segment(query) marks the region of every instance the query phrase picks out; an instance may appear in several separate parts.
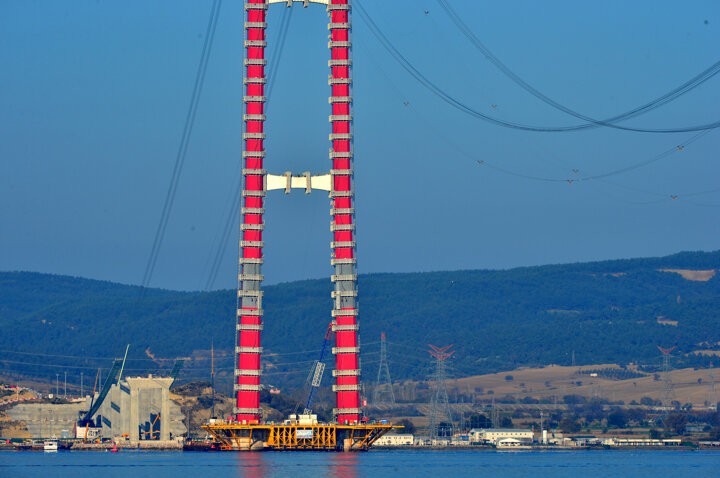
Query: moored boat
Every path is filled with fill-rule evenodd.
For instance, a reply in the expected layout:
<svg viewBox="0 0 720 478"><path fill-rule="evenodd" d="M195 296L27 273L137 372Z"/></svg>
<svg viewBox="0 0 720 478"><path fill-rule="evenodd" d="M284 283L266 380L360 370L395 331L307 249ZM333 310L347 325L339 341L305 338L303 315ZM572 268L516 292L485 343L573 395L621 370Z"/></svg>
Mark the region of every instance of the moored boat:
<svg viewBox="0 0 720 478"><path fill-rule="evenodd" d="M56 439L51 439L49 440L45 440L43 444L43 450L46 452L54 452L58 451L58 440Z"/></svg>

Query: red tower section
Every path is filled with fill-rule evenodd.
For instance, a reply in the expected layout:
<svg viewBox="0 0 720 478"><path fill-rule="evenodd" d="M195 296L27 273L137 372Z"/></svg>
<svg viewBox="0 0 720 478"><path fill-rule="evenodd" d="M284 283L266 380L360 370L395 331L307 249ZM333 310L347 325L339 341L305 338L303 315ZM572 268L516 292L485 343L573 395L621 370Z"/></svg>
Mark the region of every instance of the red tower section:
<svg viewBox="0 0 720 478"><path fill-rule="evenodd" d="M351 66L350 50L351 44L350 0L329 0L328 5L330 38L329 43L331 58L329 62L331 95L329 99L332 109L330 118L332 146L330 150L332 184L330 194L331 199L332 263L335 274L331 277L335 285L333 293L334 305L332 313L334 321L333 328L336 334L336 347L332 350L336 357L336 368L333 373L336 378L337 407L335 411L337 422L342 424L358 422L361 414L359 390L359 379L360 371L359 360L356 259L355 255L353 191L352 187L353 167L352 163Z"/></svg>
<svg viewBox="0 0 720 478"><path fill-rule="evenodd" d="M260 388L261 359L260 333L262 329L262 314L261 267L263 260L263 220L265 191L263 162L265 154L264 140L265 66L265 37L267 4L265 0L246 0L245 78L243 152L244 167L243 171L242 214L238 286L237 325L235 384L234 388L237 394L235 415L238 422L257 423L261 417L259 392Z"/></svg>

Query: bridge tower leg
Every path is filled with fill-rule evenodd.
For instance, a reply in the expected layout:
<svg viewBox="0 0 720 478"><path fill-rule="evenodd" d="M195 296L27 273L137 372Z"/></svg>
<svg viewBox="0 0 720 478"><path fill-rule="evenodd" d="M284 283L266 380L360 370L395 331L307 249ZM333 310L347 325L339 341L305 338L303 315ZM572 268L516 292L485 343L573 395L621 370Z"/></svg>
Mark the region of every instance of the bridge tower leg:
<svg viewBox="0 0 720 478"><path fill-rule="evenodd" d="M352 187L353 167L352 161L351 68L350 48L351 44L350 0L328 0L329 27L330 71L329 82L331 89L330 103L331 109L330 159L332 164L331 175L332 181L330 194L331 204L332 258L334 290L332 294L334 305L332 312L336 337L336 347L332 350L336 357L336 368L333 373L337 379L333 389L337 393L335 415L338 424L350 424L359 422L361 411L359 388L359 360L357 292L357 280L355 250L353 191Z"/></svg>
<svg viewBox="0 0 720 478"><path fill-rule="evenodd" d="M261 348L260 337L263 316L261 283L263 279L261 268L263 260L264 199L265 195L263 162L265 154L264 131L266 22L267 1L263 0L247 0L245 4L246 14L245 30L246 36L244 44L246 51L244 80L245 84L244 107L243 157L244 163L243 171L242 214L238 284L235 385L236 399L235 418L240 422L252 423L261 420L260 397Z"/></svg>

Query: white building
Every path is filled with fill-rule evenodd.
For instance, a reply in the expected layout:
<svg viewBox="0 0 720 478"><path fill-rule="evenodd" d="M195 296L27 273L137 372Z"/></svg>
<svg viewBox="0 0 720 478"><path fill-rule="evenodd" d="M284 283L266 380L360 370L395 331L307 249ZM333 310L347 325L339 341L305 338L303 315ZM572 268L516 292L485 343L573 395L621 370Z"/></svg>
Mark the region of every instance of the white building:
<svg viewBox="0 0 720 478"><path fill-rule="evenodd" d="M414 434L386 434L375 441L374 446L385 447L391 447L412 446L414 443Z"/></svg>
<svg viewBox="0 0 720 478"><path fill-rule="evenodd" d="M617 447L657 447L672 446L677 447L681 446L681 439L663 439L637 438L617 438L614 437L603 440L602 444L606 446Z"/></svg>
<svg viewBox="0 0 720 478"><path fill-rule="evenodd" d="M526 448L530 448L530 442L524 441L519 440L514 438L505 438L497 441L496 445L498 449L503 448L513 449Z"/></svg>
<svg viewBox="0 0 720 478"><path fill-rule="evenodd" d="M488 443L496 445L502 440L507 439L513 439L523 444L529 444L533 442L533 431L530 429L518 429L497 428L493 429L472 429L469 433L469 439L470 443Z"/></svg>

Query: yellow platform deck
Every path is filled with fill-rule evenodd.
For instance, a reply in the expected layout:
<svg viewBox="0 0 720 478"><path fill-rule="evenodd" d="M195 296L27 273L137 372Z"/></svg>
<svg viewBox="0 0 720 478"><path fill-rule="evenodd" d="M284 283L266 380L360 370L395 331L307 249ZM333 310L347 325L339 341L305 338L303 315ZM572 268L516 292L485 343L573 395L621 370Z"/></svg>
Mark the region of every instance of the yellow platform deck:
<svg viewBox="0 0 720 478"><path fill-rule="evenodd" d="M342 425L322 423L310 424L241 424L233 422L221 422L201 426L214 438L221 450L251 451L274 450L314 450L337 451L367 451L376 440L394 428L403 428L389 424L376 424Z"/></svg>

